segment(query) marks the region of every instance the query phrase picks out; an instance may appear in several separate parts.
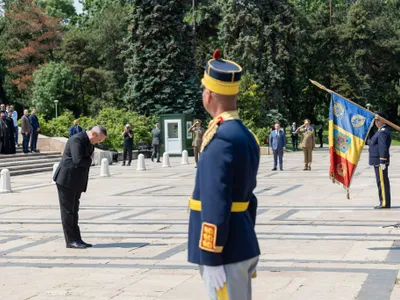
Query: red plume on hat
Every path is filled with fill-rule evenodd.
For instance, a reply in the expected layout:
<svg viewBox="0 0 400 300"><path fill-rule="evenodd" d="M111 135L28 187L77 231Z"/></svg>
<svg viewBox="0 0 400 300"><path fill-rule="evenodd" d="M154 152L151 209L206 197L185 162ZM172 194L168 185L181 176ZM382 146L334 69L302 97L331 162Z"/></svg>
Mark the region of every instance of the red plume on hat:
<svg viewBox="0 0 400 300"><path fill-rule="evenodd" d="M221 53L220 49L216 49L214 52L213 57L215 60L219 60L221 57Z"/></svg>

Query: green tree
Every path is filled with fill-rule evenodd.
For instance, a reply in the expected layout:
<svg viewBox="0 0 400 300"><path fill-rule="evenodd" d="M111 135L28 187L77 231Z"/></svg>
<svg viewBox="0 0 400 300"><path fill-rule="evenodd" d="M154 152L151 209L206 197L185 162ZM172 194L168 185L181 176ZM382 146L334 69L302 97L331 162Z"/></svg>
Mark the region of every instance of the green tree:
<svg viewBox="0 0 400 300"><path fill-rule="evenodd" d="M12 82L21 94L28 96L33 73L40 65L54 59L54 52L58 47L61 41L63 33L63 28L59 23L59 19L48 16L42 9L36 5L33 0L20 0L11 4L11 8L5 11L8 22L7 31L7 48L5 54L7 61L7 68Z"/></svg>
<svg viewBox="0 0 400 300"><path fill-rule="evenodd" d="M297 100L292 97L296 94L295 77L296 77L297 47L298 36L300 28L296 20L293 6L286 0L245 0L241 1L229 0L225 5L220 37L228 58L232 58L241 64L252 74L264 92L271 105L283 113L289 113L287 109L289 103Z"/></svg>
<svg viewBox="0 0 400 300"><path fill-rule="evenodd" d="M70 69L63 63L50 62L49 64L41 66L38 70L36 70L33 76L32 97L32 105L37 108L38 111L44 114L48 117L52 117L55 113L54 106L54 100L59 100L59 111L66 107L70 106L74 78Z"/></svg>
<svg viewBox="0 0 400 300"><path fill-rule="evenodd" d="M187 6L182 1L174 0L170 1L164 0L135 0L131 31L127 40L128 49L125 53L126 61L126 71L128 75L127 90L125 101L127 105L136 111L147 115L176 112L187 112L191 113L197 111L200 106L200 91L195 79L193 50L190 43L191 37L191 29L184 21Z"/></svg>
<svg viewBox="0 0 400 300"><path fill-rule="evenodd" d="M45 9L46 13L50 16L58 18L62 18L63 21L67 23L70 20L76 15L76 13L73 0L36 0L36 5L44 9Z"/></svg>
<svg viewBox="0 0 400 300"><path fill-rule="evenodd" d="M6 30L6 21L4 16L1 16L1 11L0 13L0 101L1 103L6 102L7 102L7 98L4 85L5 85L6 68L5 63L6 63L4 55L4 51L6 44L5 34Z"/></svg>

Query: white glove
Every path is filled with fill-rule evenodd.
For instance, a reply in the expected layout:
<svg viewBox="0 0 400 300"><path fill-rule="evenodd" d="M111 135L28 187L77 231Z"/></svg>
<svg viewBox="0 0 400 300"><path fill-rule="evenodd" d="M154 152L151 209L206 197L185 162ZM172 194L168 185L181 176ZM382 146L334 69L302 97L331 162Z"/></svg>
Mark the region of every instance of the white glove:
<svg viewBox="0 0 400 300"><path fill-rule="evenodd" d="M386 168L386 164L380 164L381 169L384 171Z"/></svg>
<svg viewBox="0 0 400 300"><path fill-rule="evenodd" d="M226 282L226 274L223 265L219 266L208 266L204 265L204 267L203 278L206 284L215 289L218 290L222 288Z"/></svg>

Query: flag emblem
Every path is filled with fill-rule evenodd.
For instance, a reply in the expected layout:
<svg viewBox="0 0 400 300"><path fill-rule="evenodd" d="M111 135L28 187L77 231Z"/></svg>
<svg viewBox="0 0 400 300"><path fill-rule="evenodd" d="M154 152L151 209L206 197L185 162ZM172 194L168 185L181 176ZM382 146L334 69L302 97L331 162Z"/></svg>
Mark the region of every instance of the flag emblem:
<svg viewBox="0 0 400 300"><path fill-rule="evenodd" d="M336 117L340 117L344 115L344 108L342 104L337 102L333 106L333 112Z"/></svg>
<svg viewBox="0 0 400 300"><path fill-rule="evenodd" d="M362 127L364 125L366 120L365 117L362 116L357 114L358 115L356 115L351 118L351 122L354 127L357 128Z"/></svg>
<svg viewBox="0 0 400 300"><path fill-rule="evenodd" d="M334 131L335 143L335 148L343 153L347 153L345 152L349 149L351 142L352 138L342 133L335 129Z"/></svg>
<svg viewBox="0 0 400 300"><path fill-rule="evenodd" d="M339 176L340 175L342 177L344 177L347 173L347 169L345 164L344 163L340 163L339 165L338 163L336 170Z"/></svg>

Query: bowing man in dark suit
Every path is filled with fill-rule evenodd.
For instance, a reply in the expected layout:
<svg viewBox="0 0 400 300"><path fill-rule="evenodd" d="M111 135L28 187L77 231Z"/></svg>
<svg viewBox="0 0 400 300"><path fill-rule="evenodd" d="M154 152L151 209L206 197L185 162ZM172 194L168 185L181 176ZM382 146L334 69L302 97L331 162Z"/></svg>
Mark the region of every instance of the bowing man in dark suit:
<svg viewBox="0 0 400 300"><path fill-rule="evenodd" d="M78 222L79 200L82 192L86 192L88 180L89 171L92 161L95 144L100 143L107 137L107 130L102 126L95 126L89 131L80 133L75 135L68 140L65 147L62 159L54 175L53 179L56 183L58 191L60 205L62 224L67 248L73 248L82 249L93 246L82 241Z"/></svg>

